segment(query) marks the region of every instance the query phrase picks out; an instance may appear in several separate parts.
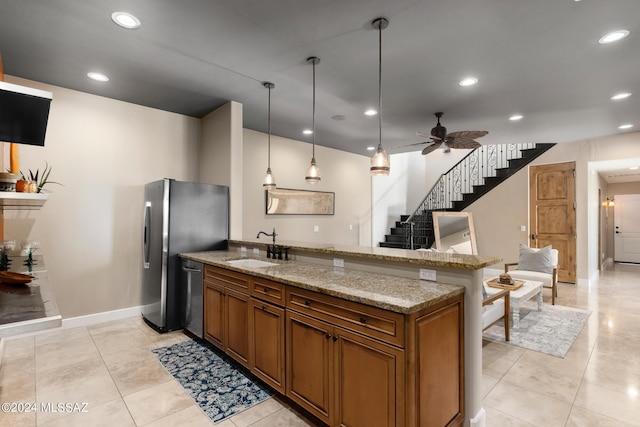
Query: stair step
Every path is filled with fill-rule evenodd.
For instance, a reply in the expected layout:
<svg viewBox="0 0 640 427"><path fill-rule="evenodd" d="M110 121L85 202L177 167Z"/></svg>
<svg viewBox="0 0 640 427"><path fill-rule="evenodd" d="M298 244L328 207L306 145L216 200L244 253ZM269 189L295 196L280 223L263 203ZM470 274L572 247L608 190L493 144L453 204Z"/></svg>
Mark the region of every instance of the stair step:
<svg viewBox="0 0 640 427"><path fill-rule="evenodd" d="M402 235L385 235L385 242L389 243L393 242L394 243L403 243L404 241L404 236Z"/></svg>
<svg viewBox="0 0 640 427"><path fill-rule="evenodd" d="M379 245L380 247L393 248L403 249L403 244L401 243L394 243L384 242L380 242Z"/></svg>

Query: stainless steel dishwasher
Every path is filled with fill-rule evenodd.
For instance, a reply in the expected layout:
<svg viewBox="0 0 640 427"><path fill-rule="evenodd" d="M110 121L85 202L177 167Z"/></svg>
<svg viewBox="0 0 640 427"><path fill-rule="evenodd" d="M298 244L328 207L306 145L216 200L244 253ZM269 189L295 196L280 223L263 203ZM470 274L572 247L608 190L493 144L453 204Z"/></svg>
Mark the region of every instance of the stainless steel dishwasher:
<svg viewBox="0 0 640 427"><path fill-rule="evenodd" d="M182 289L181 319L183 328L199 338L203 338L203 319L204 315L203 310L203 264L201 263L186 259L182 259L181 285Z"/></svg>

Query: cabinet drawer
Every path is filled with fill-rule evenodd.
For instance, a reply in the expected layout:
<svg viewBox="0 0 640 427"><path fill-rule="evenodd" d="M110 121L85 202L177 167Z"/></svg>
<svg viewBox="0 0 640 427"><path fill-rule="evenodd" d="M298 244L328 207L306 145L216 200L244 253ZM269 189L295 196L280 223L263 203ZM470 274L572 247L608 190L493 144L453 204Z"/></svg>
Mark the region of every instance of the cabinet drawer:
<svg viewBox="0 0 640 427"><path fill-rule="evenodd" d="M334 297L303 289L288 287L286 291L286 307L322 320L326 321L400 347L404 347L404 315Z"/></svg>
<svg viewBox="0 0 640 427"><path fill-rule="evenodd" d="M249 291L249 277L240 273L208 265L206 265L204 271L204 281L215 283L227 287L248 293Z"/></svg>
<svg viewBox="0 0 640 427"><path fill-rule="evenodd" d="M284 296L285 285L283 284L260 278L253 277L250 284L250 295L261 300L267 301L282 307L285 305Z"/></svg>

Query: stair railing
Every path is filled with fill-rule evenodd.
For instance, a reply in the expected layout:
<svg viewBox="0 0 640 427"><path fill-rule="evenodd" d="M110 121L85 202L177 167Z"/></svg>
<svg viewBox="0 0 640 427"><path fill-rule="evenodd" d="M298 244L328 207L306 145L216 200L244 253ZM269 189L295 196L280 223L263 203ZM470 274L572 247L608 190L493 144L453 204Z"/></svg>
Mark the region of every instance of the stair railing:
<svg viewBox="0 0 640 427"><path fill-rule="evenodd" d="M455 165L442 175L438 179L414 212L403 223L404 248L414 249L416 237L422 237L430 220L430 212L452 209L454 201L461 201L465 193L473 193L473 187L484 184L485 178L497 176L497 170L509 167L509 160L521 158L521 150L536 148L536 143L522 143L518 144L484 145L471 151Z"/></svg>

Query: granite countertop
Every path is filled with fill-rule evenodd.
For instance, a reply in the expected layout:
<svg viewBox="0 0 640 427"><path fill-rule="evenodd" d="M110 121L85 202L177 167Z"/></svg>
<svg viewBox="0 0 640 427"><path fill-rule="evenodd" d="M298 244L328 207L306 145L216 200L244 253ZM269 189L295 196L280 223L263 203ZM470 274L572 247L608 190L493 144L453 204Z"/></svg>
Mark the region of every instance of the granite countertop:
<svg viewBox="0 0 640 427"><path fill-rule="evenodd" d="M362 271L321 265L298 261L267 260L263 257L256 257L237 251L212 251L208 252L184 253L179 256L195 261L283 283L305 289L380 308L403 314L413 313L454 296L464 293L464 287L460 286ZM227 261L243 258L254 258L276 263L278 266L250 268L228 264Z"/></svg>
<svg viewBox="0 0 640 427"><path fill-rule="evenodd" d="M314 243L277 240L276 243L280 246L288 246L291 252L296 251L342 257L347 257L390 262L399 262L427 266L471 270L478 270L493 265L503 260L499 257L450 253L418 250L407 250L391 248L357 246L324 244L314 244ZM229 245L253 247L266 247L272 243L269 238L261 239L229 240Z"/></svg>

